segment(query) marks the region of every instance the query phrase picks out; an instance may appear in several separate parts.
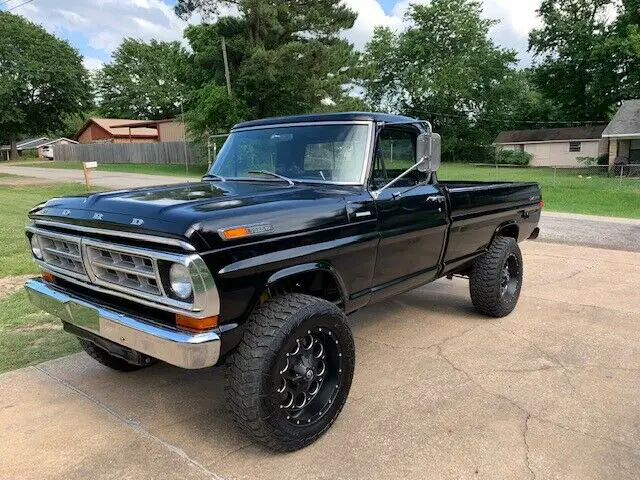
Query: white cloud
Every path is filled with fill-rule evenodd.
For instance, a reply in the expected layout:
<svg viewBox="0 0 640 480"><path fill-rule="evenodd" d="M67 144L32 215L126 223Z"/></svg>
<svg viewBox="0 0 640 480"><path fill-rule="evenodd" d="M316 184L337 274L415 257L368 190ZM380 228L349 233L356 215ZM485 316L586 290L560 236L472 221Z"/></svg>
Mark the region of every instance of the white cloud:
<svg viewBox="0 0 640 480"><path fill-rule="evenodd" d="M345 0L345 4L359 15L352 29L345 31L343 34L345 38L355 45L356 48L362 49L372 36L375 26L385 26L395 30L400 28L402 23L400 17L392 15L387 15L380 4L377 0Z"/></svg>
<svg viewBox="0 0 640 480"><path fill-rule="evenodd" d="M540 25L536 12L542 0L485 0L483 11L486 18L498 19L502 22L491 30L491 36L498 45L516 50L522 66L528 66L532 57L527 53L528 35L530 31ZM346 4L359 14L353 29L344 32L344 37L360 49L364 46L373 33L375 26L380 25L387 26L395 30L402 28L402 20L410 4L423 3L429 3L429 0L400 0L394 6L389 15L385 13L377 0L345 0Z"/></svg>
<svg viewBox="0 0 640 480"><path fill-rule="evenodd" d="M101 68L102 68L103 64L102 60L92 57L85 57L83 60L83 64L86 69L90 71L97 70Z"/></svg>
<svg viewBox="0 0 640 480"><path fill-rule="evenodd" d="M70 2L66 0L48 0L44 2L33 2L13 11L43 26L48 30L60 36L71 35L75 37L79 34L86 38L87 44L96 50L103 51L106 57L127 37L149 40L153 38L164 41L183 40L183 29L189 24L175 15L172 7L159 0L95 0L91 2ZM20 0L10 0L7 4L8 9L20 3ZM194 18L192 22L197 22L199 18ZM77 48L82 46L73 45Z"/></svg>

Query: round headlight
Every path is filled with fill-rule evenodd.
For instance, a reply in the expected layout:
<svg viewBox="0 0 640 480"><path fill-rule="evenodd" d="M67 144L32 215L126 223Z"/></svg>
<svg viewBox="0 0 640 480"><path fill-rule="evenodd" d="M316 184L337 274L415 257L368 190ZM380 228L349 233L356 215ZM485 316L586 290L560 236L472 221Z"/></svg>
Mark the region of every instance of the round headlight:
<svg viewBox="0 0 640 480"><path fill-rule="evenodd" d="M188 270L184 265L175 263L171 266L169 272L170 287L175 295L182 299L186 299L191 296L193 290L190 277Z"/></svg>
<svg viewBox="0 0 640 480"><path fill-rule="evenodd" d="M38 240L37 235L33 235L30 240L31 249L34 256L38 259L42 259L43 257L41 248Z"/></svg>

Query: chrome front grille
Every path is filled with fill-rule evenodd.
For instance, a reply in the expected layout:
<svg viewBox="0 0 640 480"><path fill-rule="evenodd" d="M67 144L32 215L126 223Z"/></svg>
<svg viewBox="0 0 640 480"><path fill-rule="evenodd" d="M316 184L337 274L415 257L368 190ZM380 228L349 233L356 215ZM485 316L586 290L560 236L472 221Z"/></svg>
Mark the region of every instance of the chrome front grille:
<svg viewBox="0 0 640 480"><path fill-rule="evenodd" d="M151 257L106 247L86 244L86 258L90 268L98 281L118 285L153 295L162 295L161 284L155 259Z"/></svg>
<svg viewBox="0 0 640 480"><path fill-rule="evenodd" d="M103 293L134 301L144 305L177 313L187 313L195 319L219 315L220 301L214 279L201 256L195 253L175 253L142 248L91 238L62 230L80 230L85 227L45 221L46 227L54 227L60 230L43 229L38 221L26 228L34 250L34 259L41 268L71 283ZM185 266L189 273L193 289L192 297L188 300L182 300L173 294L168 284L164 285L170 266L175 263ZM141 234L130 234L126 232L117 232L122 238L148 241L152 238L158 243L179 247L192 252L196 249L188 243L178 240ZM85 233L94 233L106 236L116 236L116 232L87 228Z"/></svg>
<svg viewBox="0 0 640 480"><path fill-rule="evenodd" d="M38 235L37 240L42 253L43 261L54 268L74 274L78 276L86 277L86 271L82 260L81 249L81 242L78 237L63 235L52 232Z"/></svg>

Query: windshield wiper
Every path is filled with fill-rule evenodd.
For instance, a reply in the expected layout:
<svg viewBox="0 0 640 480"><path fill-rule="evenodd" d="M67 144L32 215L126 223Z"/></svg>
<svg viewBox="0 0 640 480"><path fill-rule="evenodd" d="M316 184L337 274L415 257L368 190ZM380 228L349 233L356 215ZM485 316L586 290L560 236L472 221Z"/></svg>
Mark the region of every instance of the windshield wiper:
<svg viewBox="0 0 640 480"><path fill-rule="evenodd" d="M213 173L207 173L201 178L204 179L215 179L225 182L226 180L223 176Z"/></svg>
<svg viewBox="0 0 640 480"><path fill-rule="evenodd" d="M268 175L279 178L280 179L287 182L290 186L294 186L295 185L293 181L287 177L284 176L277 173L264 170L260 170L258 171L249 171L246 173L251 174L257 174Z"/></svg>

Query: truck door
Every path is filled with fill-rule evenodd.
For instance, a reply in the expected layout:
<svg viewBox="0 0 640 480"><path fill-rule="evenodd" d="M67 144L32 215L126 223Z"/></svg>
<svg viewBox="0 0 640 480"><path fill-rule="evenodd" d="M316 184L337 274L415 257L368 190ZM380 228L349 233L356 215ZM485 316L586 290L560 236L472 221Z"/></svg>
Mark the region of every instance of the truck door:
<svg viewBox="0 0 640 480"><path fill-rule="evenodd" d="M415 171L381 193L376 202L380 237L373 279L373 300L388 296L409 289L432 280L436 277L448 226L445 197L437 185L427 184L427 174ZM415 163L416 137L419 132L415 126L388 126L381 132L376 146L372 176L372 189L380 188Z"/></svg>

